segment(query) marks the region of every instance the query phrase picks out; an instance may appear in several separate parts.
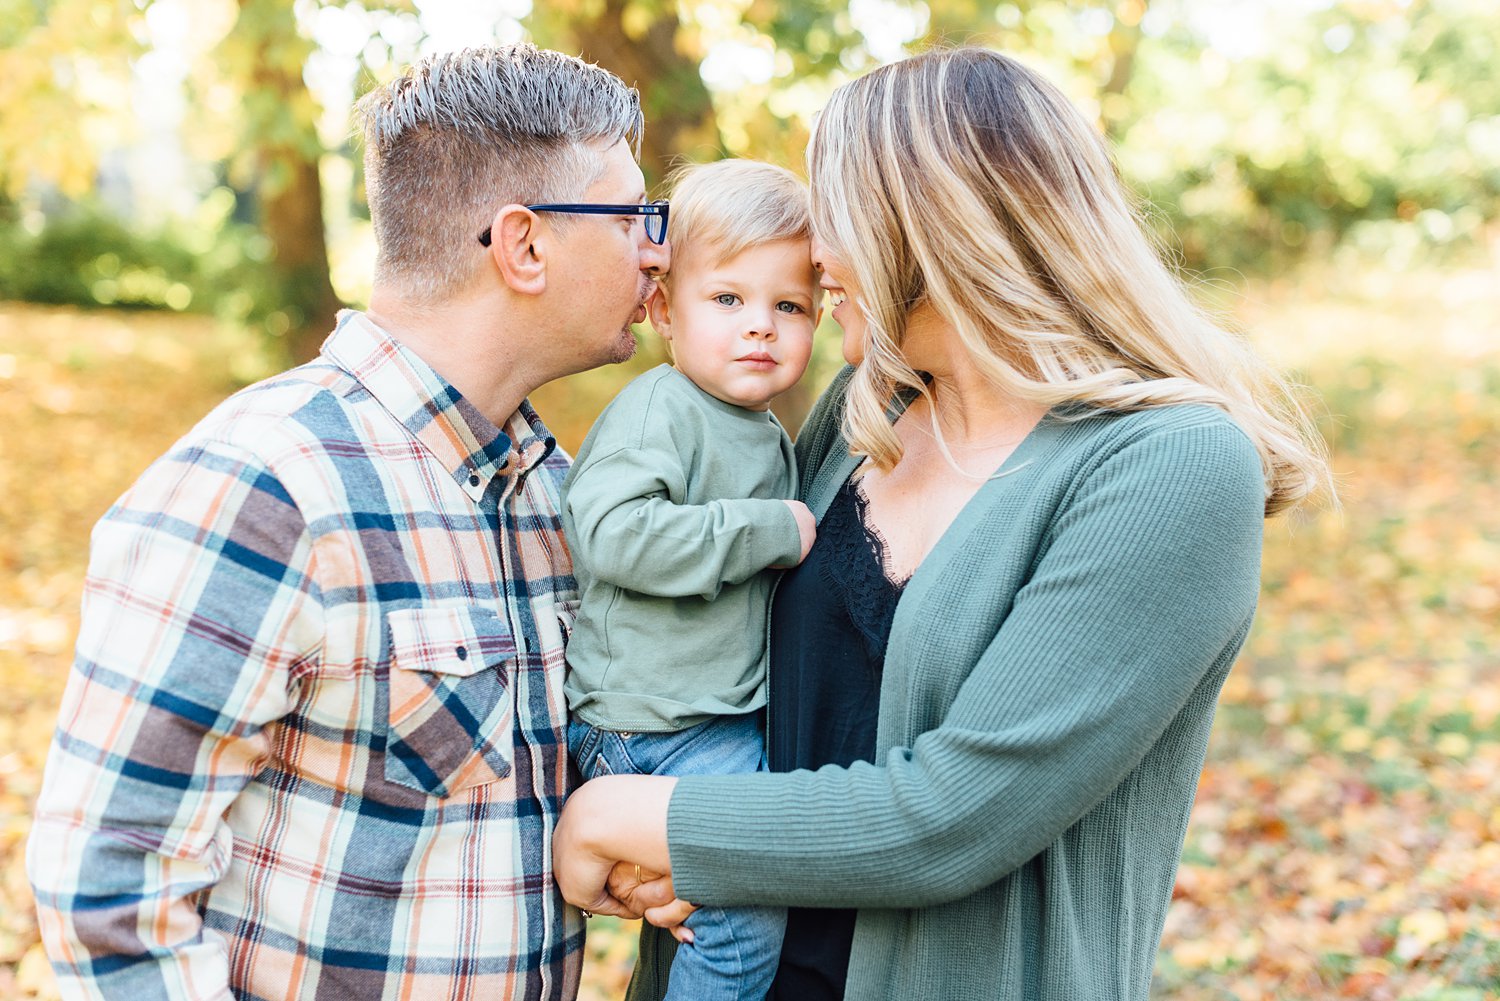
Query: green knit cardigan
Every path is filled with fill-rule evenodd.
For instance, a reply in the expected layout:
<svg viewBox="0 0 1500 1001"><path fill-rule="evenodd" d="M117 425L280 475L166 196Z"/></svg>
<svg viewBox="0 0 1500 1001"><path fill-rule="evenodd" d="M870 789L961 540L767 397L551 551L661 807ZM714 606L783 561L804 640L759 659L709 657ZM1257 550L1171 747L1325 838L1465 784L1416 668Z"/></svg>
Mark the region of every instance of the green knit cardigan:
<svg viewBox="0 0 1500 1001"><path fill-rule="evenodd" d="M759 904L858 907L846 999L961 999L1145 1001L1219 691L1249 629L1258 589L1265 483L1256 448L1230 418L1211 406L1177 405L1123 414L1062 407L1046 416L954 521L908 582L895 613L884 666L874 762L791 773L681 777L669 807L668 836L676 890L698 905ZM819 517L856 466L840 430L848 368L821 398L796 442L805 500ZM660 999L675 942L648 926L628 999Z"/></svg>

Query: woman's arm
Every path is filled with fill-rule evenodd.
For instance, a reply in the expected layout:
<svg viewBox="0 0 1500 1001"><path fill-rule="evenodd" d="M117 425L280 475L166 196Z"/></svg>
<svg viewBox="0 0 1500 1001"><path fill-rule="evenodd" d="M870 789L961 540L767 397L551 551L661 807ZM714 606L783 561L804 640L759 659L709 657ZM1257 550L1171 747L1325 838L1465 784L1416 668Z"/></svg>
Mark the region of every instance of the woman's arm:
<svg viewBox="0 0 1500 1001"><path fill-rule="evenodd" d="M1147 438L1111 456L1057 517L1045 555L959 692L941 725L889 754L884 763L789 773L688 777L669 792L614 786L606 803L571 802L586 848L577 861L560 857L574 902L598 898L611 861L622 858L673 875L677 892L696 903L852 906L919 906L962 897L999 879L1053 842L1132 771L1215 667L1227 666L1247 628L1257 586L1263 484L1257 455L1238 430L1223 422Z"/></svg>
<svg viewBox="0 0 1500 1001"><path fill-rule="evenodd" d="M997 630L951 699L940 724L886 753L880 763L773 775L701 776L681 780L671 800L668 825L676 893L699 904L823 904L829 906L923 906L958 899L995 882L1044 849L1112 792L1141 762L1191 699L1210 709L1219 681L1247 631L1257 592L1263 492L1259 458L1249 441L1226 419L1209 419L1153 430L1117 450L1075 485L1045 531L1037 565L1001 616ZM943 636L949 613L974 614L983 583L953 580L954 608L930 597L922 618L911 621L911 647L920 648L924 631ZM1191 788L1171 795L1170 809L1191 799ZM969 545L976 554L987 548L977 537Z"/></svg>

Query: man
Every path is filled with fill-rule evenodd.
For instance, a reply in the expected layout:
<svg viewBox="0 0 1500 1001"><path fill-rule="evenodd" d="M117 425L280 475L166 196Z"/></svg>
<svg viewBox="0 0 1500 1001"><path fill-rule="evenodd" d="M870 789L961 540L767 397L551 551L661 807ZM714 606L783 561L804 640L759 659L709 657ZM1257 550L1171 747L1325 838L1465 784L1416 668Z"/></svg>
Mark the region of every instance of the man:
<svg viewBox="0 0 1500 1001"><path fill-rule="evenodd" d="M369 199L379 250L369 311L342 313L318 360L231 396L144 474L96 527L75 665L49 760L27 858L45 941L66 997L153 999L573 998L581 970L582 920L558 895L550 873L550 835L568 787L562 649L577 595L558 519L558 490L567 462L524 397L549 379L630 357L651 273L666 266L664 207L648 206L634 152L643 127L637 94L605 71L557 53L519 46L433 57L362 101Z"/></svg>

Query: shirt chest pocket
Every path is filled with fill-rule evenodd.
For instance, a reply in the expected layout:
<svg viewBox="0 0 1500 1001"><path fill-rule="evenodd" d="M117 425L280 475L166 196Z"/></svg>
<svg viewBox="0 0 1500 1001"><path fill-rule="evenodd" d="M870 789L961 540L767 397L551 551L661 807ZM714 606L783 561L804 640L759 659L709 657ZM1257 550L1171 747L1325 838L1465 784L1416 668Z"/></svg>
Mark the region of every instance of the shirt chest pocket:
<svg viewBox="0 0 1500 1001"><path fill-rule="evenodd" d="M436 797L447 797L462 790L501 779L510 774L515 713L511 682L518 654L517 643L507 625L490 609L471 607L404 609L386 615L391 649L388 692L389 704L384 774L387 780Z"/></svg>

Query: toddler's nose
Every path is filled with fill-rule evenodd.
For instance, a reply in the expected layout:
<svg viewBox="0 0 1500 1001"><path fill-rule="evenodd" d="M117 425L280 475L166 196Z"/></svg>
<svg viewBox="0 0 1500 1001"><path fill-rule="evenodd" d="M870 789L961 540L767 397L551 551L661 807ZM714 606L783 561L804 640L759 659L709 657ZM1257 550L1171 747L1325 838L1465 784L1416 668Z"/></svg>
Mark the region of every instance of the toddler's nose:
<svg viewBox="0 0 1500 1001"><path fill-rule="evenodd" d="M767 314L749 316L747 323L746 335L752 338L761 339L770 339L775 337L775 327L774 318Z"/></svg>

